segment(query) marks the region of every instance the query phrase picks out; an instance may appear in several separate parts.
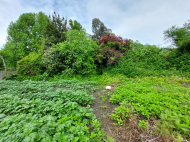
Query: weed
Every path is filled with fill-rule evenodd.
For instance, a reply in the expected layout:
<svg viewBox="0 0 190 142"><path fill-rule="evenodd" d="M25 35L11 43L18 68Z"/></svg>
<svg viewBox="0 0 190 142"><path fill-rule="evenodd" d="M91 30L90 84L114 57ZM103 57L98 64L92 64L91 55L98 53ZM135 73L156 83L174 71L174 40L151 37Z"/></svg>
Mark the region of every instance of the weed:
<svg viewBox="0 0 190 142"><path fill-rule="evenodd" d="M110 114L110 115L112 119L113 120L117 121L119 125L123 125L124 120L128 117L129 117L130 112L130 108L126 107L126 102L122 102L120 106L114 109L114 112Z"/></svg>
<svg viewBox="0 0 190 142"><path fill-rule="evenodd" d="M106 104L105 106L100 106L101 109L107 109L107 108Z"/></svg>
<svg viewBox="0 0 190 142"><path fill-rule="evenodd" d="M97 88L93 87L92 86L91 91L92 93L96 92Z"/></svg>
<svg viewBox="0 0 190 142"><path fill-rule="evenodd" d="M140 119L138 124L140 129L144 129L147 130L148 121L141 120Z"/></svg>
<svg viewBox="0 0 190 142"><path fill-rule="evenodd" d="M106 101L107 97L104 95L98 94L98 97L100 97L102 103L104 103Z"/></svg>

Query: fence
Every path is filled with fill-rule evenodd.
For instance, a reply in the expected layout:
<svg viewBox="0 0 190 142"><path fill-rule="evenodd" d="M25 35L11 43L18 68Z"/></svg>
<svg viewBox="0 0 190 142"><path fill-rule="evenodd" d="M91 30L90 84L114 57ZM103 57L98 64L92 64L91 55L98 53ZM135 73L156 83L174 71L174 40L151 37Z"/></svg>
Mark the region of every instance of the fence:
<svg viewBox="0 0 190 142"><path fill-rule="evenodd" d="M2 78L6 76L6 72L4 71L0 71L0 80L4 79ZM12 73L17 74L17 71L7 71L7 76L10 76Z"/></svg>

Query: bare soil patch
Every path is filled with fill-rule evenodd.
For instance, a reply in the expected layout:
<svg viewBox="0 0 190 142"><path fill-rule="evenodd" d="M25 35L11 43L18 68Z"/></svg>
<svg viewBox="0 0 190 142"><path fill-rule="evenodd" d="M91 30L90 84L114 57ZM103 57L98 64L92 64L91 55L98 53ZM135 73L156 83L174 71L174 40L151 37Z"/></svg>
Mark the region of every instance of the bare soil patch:
<svg viewBox="0 0 190 142"><path fill-rule="evenodd" d="M93 110L93 112L96 116L97 120L101 122L104 118L105 118L112 112L114 108L118 106L117 104L113 104L109 103L108 91L109 92L111 91L104 89L100 89L95 92L91 94L95 97L93 98L95 98L94 103L92 106ZM99 97L100 95L104 97L105 101L105 102Z"/></svg>

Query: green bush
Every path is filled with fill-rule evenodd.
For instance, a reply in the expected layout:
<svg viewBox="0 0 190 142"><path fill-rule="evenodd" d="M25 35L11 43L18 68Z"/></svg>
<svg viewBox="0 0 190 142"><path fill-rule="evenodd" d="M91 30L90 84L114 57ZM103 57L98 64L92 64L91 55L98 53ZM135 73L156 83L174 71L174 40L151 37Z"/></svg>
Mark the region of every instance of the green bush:
<svg viewBox="0 0 190 142"><path fill-rule="evenodd" d="M27 75L31 76L40 74L42 72L41 67L42 69L41 62L41 57L42 57L41 53L31 52L29 55L23 58L19 61L17 63L17 70L19 74L23 75Z"/></svg>
<svg viewBox="0 0 190 142"><path fill-rule="evenodd" d="M188 52L190 55L190 37L189 39L190 35L190 33L188 33L189 36L185 37L182 41L179 42L179 51L184 52Z"/></svg>
<svg viewBox="0 0 190 142"><path fill-rule="evenodd" d="M124 55L116 65L112 66L109 65L107 69L107 71L113 74L123 74L129 77L143 76L160 75L160 73L164 71L169 69L168 61L165 59L162 53L162 49L160 49L154 45L143 45L139 43L135 42L134 41L132 49L128 50L130 51L124 53Z"/></svg>
<svg viewBox="0 0 190 142"><path fill-rule="evenodd" d="M142 77L145 76L170 76L174 74L176 75L180 75L188 77L190 76L190 57L188 52L184 53L185 52L177 52L178 50L177 49L173 49L159 48L157 46L153 45L144 45L137 42L132 43L132 47L133 46L129 51L124 53L124 55L116 65L108 65L107 69L104 70L108 73L115 74L123 74L127 76L127 77L131 77L134 78L138 76Z"/></svg>
<svg viewBox="0 0 190 142"><path fill-rule="evenodd" d="M178 70L180 70L184 72L190 72L190 54L187 52L183 53L185 52L177 52L177 49L176 51L172 53L171 52L169 56L169 60L170 66L171 66L177 69Z"/></svg>
<svg viewBox="0 0 190 142"><path fill-rule="evenodd" d="M96 66L94 63L94 56L96 55L97 51L97 44L88 36L87 35L85 31L81 30L82 31L75 30L71 30L67 32L67 41L58 44L45 51L42 60L44 67L45 67L48 74L53 75L63 72L66 73L69 71L71 76L71 73L86 74L92 74L96 72Z"/></svg>

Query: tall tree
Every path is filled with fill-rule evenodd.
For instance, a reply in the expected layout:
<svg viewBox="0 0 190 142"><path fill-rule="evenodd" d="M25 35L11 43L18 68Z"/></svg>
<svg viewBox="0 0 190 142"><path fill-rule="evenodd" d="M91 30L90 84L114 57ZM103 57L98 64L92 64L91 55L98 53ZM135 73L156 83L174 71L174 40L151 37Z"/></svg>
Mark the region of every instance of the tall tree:
<svg viewBox="0 0 190 142"><path fill-rule="evenodd" d="M110 33L112 33L112 30L110 29L106 29L108 28L104 25L105 24L98 19L99 18L94 18L92 21L92 33L93 31L94 35L92 35L92 38L93 40L98 39L104 35Z"/></svg>
<svg viewBox="0 0 190 142"><path fill-rule="evenodd" d="M82 30L83 29L81 24L75 20L73 22L70 18L69 23L69 24L72 30Z"/></svg>
<svg viewBox="0 0 190 142"><path fill-rule="evenodd" d="M170 41L171 41L173 45L177 46L180 51L190 51L190 20L189 23L185 23L183 26L183 27L172 26L172 27L167 30L164 31L164 34L165 40Z"/></svg>
<svg viewBox="0 0 190 142"><path fill-rule="evenodd" d="M164 31L164 37L166 41L168 41L172 42L173 45L178 46L179 41L183 39L186 34L186 31L184 27L183 28L175 27L177 26L173 26L167 30Z"/></svg>
<svg viewBox="0 0 190 142"><path fill-rule="evenodd" d="M42 39L44 38L43 34L45 30L45 28L47 24L48 16L41 12L37 13L39 14L31 13L26 13L22 14L16 22L11 22L8 28L7 33L8 31L7 41L5 45L4 44L4 49L9 51L12 52L13 56L14 56L12 61L13 61L14 66L16 66L16 62L22 58L27 55L31 52L37 51Z"/></svg>
<svg viewBox="0 0 190 142"><path fill-rule="evenodd" d="M66 33L69 29L67 25L67 18L66 20L63 16L62 19L58 13L58 16L54 10L54 13L51 17L49 14L49 18L48 23L46 27L45 32L44 34L46 38L46 43L45 41L46 46L53 46L51 45L56 44L62 42L66 40Z"/></svg>

